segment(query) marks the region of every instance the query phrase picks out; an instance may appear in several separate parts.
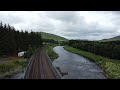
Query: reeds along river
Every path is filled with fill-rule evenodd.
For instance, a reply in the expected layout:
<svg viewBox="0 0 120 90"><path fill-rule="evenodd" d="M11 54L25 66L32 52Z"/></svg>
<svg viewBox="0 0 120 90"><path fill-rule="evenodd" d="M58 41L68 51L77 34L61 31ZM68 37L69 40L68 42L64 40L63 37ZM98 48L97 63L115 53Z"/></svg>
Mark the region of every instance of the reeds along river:
<svg viewBox="0 0 120 90"><path fill-rule="evenodd" d="M89 60L88 59L76 54L66 51L63 47L64 46L58 46L52 49L59 55L59 59L58 57L57 59L53 61L53 65L56 67L59 67L61 71L61 72L66 73L68 73L61 78L63 79L106 79L106 78L103 74L103 72L101 68L97 66L98 65L94 63Z"/></svg>

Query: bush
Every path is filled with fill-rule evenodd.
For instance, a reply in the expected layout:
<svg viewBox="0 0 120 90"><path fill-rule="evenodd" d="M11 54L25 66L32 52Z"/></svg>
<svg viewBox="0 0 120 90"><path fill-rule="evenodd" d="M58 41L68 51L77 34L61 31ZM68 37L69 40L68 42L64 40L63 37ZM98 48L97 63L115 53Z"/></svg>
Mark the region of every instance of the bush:
<svg viewBox="0 0 120 90"><path fill-rule="evenodd" d="M26 52L24 55L24 58L28 58L27 59L31 57L35 51L35 48L31 48L27 51Z"/></svg>
<svg viewBox="0 0 120 90"><path fill-rule="evenodd" d="M19 65L21 65L23 68L27 66L28 62L28 60L18 60L20 61L15 61L14 64Z"/></svg>
<svg viewBox="0 0 120 90"><path fill-rule="evenodd" d="M52 44L48 45L46 49L47 49L47 53L50 58L52 61L58 58L59 57L57 53L55 53L53 49L57 44L53 44L51 45Z"/></svg>
<svg viewBox="0 0 120 90"><path fill-rule="evenodd" d="M2 73L9 72L9 71L14 69L14 65L12 64L3 64L1 65L0 66L0 73Z"/></svg>

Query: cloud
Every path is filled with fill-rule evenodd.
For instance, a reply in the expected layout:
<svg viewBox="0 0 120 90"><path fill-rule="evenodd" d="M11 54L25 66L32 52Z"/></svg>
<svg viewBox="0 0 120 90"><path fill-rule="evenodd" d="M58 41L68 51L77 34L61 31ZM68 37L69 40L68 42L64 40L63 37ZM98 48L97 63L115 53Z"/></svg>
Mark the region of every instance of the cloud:
<svg viewBox="0 0 120 90"><path fill-rule="evenodd" d="M120 12L118 11L0 11L0 20L2 20L4 24L5 23L9 23L9 24L14 26L17 29L22 30L20 29L31 31L31 28L33 31L40 32L46 32L56 34L65 37L69 39L82 39L97 40L106 38L110 38L115 36L120 35Z"/></svg>

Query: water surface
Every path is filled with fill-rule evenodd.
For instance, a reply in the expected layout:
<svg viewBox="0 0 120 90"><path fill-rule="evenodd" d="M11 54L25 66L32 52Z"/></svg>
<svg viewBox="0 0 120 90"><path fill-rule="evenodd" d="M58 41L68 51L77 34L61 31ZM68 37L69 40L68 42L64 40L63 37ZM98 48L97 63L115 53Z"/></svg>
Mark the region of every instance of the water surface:
<svg viewBox="0 0 120 90"><path fill-rule="evenodd" d="M64 46L58 46L52 49L59 55L59 59L58 57L57 59L53 61L53 65L56 67L59 67L60 68L62 72L67 72L68 74L69 75L65 75L61 78L64 79L106 79L106 78L103 74L103 72L101 68L99 67L94 63L89 60L88 59L76 54L66 51L63 47Z"/></svg>

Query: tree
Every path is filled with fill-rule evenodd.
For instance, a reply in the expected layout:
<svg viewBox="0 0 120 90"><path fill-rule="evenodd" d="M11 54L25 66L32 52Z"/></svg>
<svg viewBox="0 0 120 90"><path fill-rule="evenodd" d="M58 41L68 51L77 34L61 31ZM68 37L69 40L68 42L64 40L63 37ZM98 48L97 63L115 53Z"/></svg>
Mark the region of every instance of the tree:
<svg viewBox="0 0 120 90"><path fill-rule="evenodd" d="M30 46L32 48L37 48L42 46L42 40L41 36L34 32L28 33L26 30L24 33L22 29L21 32L20 32L13 27L8 24L9 25L4 24L4 26L1 21L0 26L0 56L6 55L11 56L17 55L17 53L21 51L28 50Z"/></svg>
<svg viewBox="0 0 120 90"><path fill-rule="evenodd" d="M120 54L119 56L120 52L120 41L114 41L104 42L90 41L85 41L73 40L69 40L69 41L68 45L78 49L84 50L98 55L104 56L110 58L116 59L120 59Z"/></svg>

